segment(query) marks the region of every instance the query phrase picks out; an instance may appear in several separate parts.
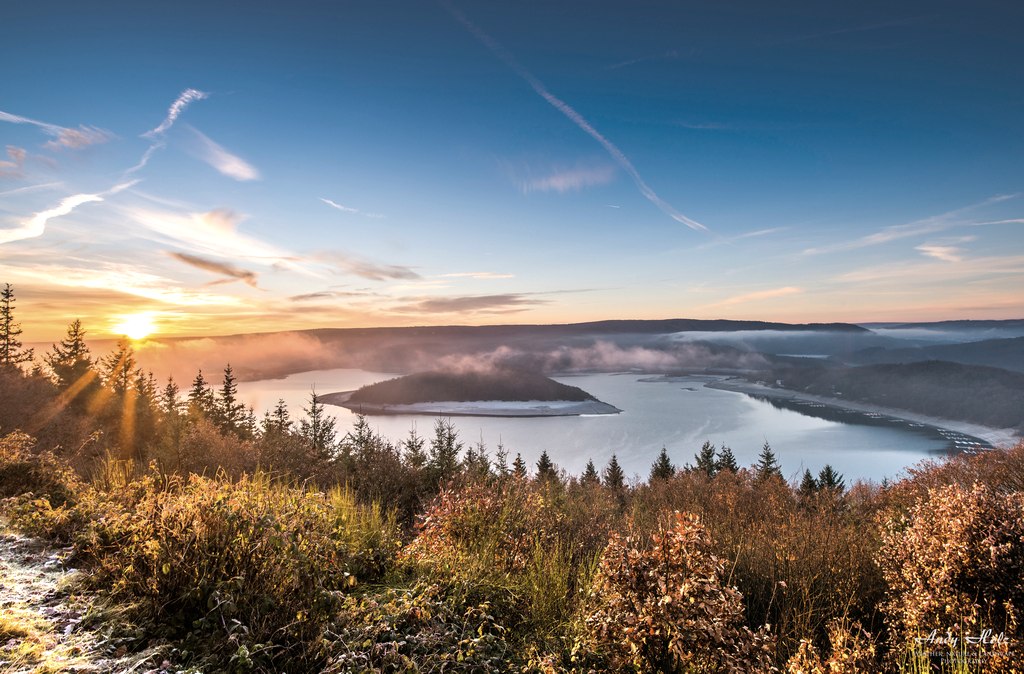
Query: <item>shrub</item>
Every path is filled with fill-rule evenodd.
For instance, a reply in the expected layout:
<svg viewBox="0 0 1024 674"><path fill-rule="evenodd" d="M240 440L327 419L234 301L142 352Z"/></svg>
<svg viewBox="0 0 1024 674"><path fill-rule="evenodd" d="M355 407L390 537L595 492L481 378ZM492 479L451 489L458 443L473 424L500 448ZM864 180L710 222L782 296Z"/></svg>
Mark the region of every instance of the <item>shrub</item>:
<svg viewBox="0 0 1024 674"><path fill-rule="evenodd" d="M916 650L915 645L934 631L941 637L955 637L960 645L966 644L966 637L979 637L986 628L1015 641L1022 636L1018 617L1024 601L1024 493L999 493L984 485L976 484L969 488L953 485L929 489L926 498L909 509L909 514L891 518L887 524L879 562L889 587L889 594L883 606L890 619L891 635L897 653ZM995 645L978 645L993 668L1009 656L1003 643Z"/></svg>
<svg viewBox="0 0 1024 674"><path fill-rule="evenodd" d="M20 432L14 432L0 438L0 498L18 496L30 493L38 497L45 497L51 505L59 507L74 501L75 493L81 488L81 484L74 472L62 461L49 452L35 450L36 442L32 437Z"/></svg>
<svg viewBox="0 0 1024 674"><path fill-rule="evenodd" d="M723 563L711 553L711 540L696 515L676 513L673 526L652 535L649 541L632 533L624 538L614 533L601 559L590 597L591 607L585 620L587 631L587 647L599 656L607 656L610 666L620 670L675 672L701 671L714 672L748 672L771 671L771 641L766 628L753 632L744 625L742 596L737 590L722 584Z"/></svg>
<svg viewBox="0 0 1024 674"><path fill-rule="evenodd" d="M801 640L798 650L788 661L785 670L786 674L872 674L881 670L876 655L876 648L871 635L863 629L859 623L840 619L829 621L828 635L831 646L831 654L824 660L813 642L807 639Z"/></svg>

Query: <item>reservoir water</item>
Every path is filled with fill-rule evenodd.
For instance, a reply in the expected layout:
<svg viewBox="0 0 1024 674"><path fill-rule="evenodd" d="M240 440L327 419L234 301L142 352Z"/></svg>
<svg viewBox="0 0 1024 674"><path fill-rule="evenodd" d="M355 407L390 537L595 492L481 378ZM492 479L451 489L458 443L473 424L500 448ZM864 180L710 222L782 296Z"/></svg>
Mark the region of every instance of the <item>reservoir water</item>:
<svg viewBox="0 0 1024 674"><path fill-rule="evenodd" d="M932 433L902 425L872 425L823 419L780 408L744 394L704 387L708 378L695 377L661 382L640 374L587 374L552 378L579 387L603 401L624 410L618 415L531 418L451 417L467 447L482 438L491 455L500 441L513 458L519 452L531 467L545 449L557 465L578 476L590 458L600 470L615 453L628 476L647 477L650 467L663 445L676 465L691 463L704 441L731 447L740 465L752 465L766 440L772 446L788 479L798 478L806 467L815 473L829 463L849 480L895 478L909 465L945 454L948 442ZM260 415L283 398L294 420L302 417L314 387L318 394L350 390L397 375L352 369L308 371L279 379L239 383L239 396ZM405 437L414 423L420 436L431 436L434 419L428 416L370 416L368 421L381 435L397 442ZM339 436L351 428L356 415L343 407L327 406L328 412L336 418Z"/></svg>

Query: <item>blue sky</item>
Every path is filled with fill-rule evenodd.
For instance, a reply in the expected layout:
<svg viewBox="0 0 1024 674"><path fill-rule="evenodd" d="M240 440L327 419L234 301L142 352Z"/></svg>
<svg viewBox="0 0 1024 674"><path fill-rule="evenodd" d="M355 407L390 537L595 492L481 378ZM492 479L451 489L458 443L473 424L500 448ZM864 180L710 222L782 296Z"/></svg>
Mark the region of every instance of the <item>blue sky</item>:
<svg viewBox="0 0 1024 674"><path fill-rule="evenodd" d="M367 2L70 3L42 1L4 5L0 32L0 282L14 283L27 338L52 339L76 316L97 336L114 332L127 316L146 314L162 334L213 334L333 326L566 322L610 318L719 317L798 321L914 320L1024 317L1024 40L1024 8L1011 2Z"/></svg>

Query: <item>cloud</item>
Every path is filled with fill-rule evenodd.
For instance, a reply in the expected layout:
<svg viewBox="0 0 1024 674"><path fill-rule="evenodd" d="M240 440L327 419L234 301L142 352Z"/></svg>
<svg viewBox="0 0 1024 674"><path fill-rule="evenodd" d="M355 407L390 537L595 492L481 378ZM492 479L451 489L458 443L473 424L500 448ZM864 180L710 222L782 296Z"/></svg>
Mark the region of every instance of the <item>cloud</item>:
<svg viewBox="0 0 1024 674"><path fill-rule="evenodd" d="M421 298L407 304L393 308L393 311L404 313L507 313L524 311L534 306L548 303L547 301L523 294L499 294L499 295L465 296L434 298Z"/></svg>
<svg viewBox="0 0 1024 674"><path fill-rule="evenodd" d="M926 256L948 262L957 263L962 261L961 249L955 246L951 246L931 244L923 244L914 248Z"/></svg>
<svg viewBox="0 0 1024 674"><path fill-rule="evenodd" d="M877 283L888 285L898 281L902 284L924 285L956 282L962 283L977 279L992 278L1007 276L1024 275L1024 256L995 256L974 258L969 260L963 260L954 265L931 262L920 262L916 264L901 263L869 267L845 273L835 277L835 281L843 283Z"/></svg>
<svg viewBox="0 0 1024 674"><path fill-rule="evenodd" d="M527 193L538 191L544 192L553 191L560 193L564 193L568 191L578 191L588 187L608 184L613 180L615 171L613 166L608 165L603 166L577 167L572 169L557 171L547 176L523 182L521 186L523 191Z"/></svg>
<svg viewBox="0 0 1024 674"><path fill-rule="evenodd" d="M143 134L143 137L150 138L154 138L165 133L172 126L179 116L191 102L204 99L208 97L207 93L192 88L188 88L182 92L176 100L171 105L164 120L155 128Z"/></svg>
<svg viewBox="0 0 1024 674"><path fill-rule="evenodd" d="M798 287L788 286L779 288L753 292L734 296L718 302L705 306L704 308L722 307L777 298L800 293L804 291Z"/></svg>
<svg viewBox="0 0 1024 674"><path fill-rule="evenodd" d="M996 195L980 202L901 225L893 225L858 239L818 248L808 248L803 251L803 255L813 255L825 253L841 252L888 243L892 241L939 232L959 226L976 226L988 224L1004 224L1008 221L980 222L968 217L971 212L981 208L1015 198L1016 194L1010 195Z"/></svg>
<svg viewBox="0 0 1024 674"><path fill-rule="evenodd" d="M408 266L380 264L365 260L349 254L338 252L325 252L317 255L316 259L332 264L342 272L355 275L365 279L377 281L390 280L417 280L423 277Z"/></svg>
<svg viewBox="0 0 1024 674"><path fill-rule="evenodd" d="M595 139L633 180L640 193L649 201L674 220L695 230L707 231L707 227L681 213L670 204L662 199L648 186L627 156L615 145L598 131L581 115L573 108L550 92L543 83L522 66L508 51L489 35L473 23L447 0L442 0L442 4L453 17L459 22L479 41L529 85L536 93L583 131Z"/></svg>
<svg viewBox="0 0 1024 674"><path fill-rule="evenodd" d="M12 196L16 194L19 194L46 190L61 186L62 182L51 182L42 184L26 186L0 192L0 196Z"/></svg>
<svg viewBox="0 0 1024 674"><path fill-rule="evenodd" d="M197 157L214 168L222 174L239 181L247 181L258 180L260 176L259 171L244 160L230 152L196 129L189 127L199 142L199 146L196 153Z"/></svg>
<svg viewBox="0 0 1024 674"><path fill-rule="evenodd" d="M229 277L230 278L214 283L221 283L233 280L240 280L253 288L257 288L257 274L251 271L239 268L227 263L217 262L186 253L174 252L169 252L168 255L181 262L202 270Z"/></svg>
<svg viewBox="0 0 1024 674"><path fill-rule="evenodd" d="M490 272L458 272L456 273L449 273L440 275L441 278L469 278L483 280L505 279L514 278L515 274L506 274Z"/></svg>
<svg viewBox="0 0 1024 674"><path fill-rule="evenodd" d="M44 234L46 225L49 220L69 214L78 207L86 203L103 201L105 197L119 192L132 186L135 182L129 182L116 185L105 192L97 194L77 194L66 197L56 206L34 214L20 226L10 229L0 230L0 244L31 238L35 238Z"/></svg>
<svg viewBox="0 0 1024 674"><path fill-rule="evenodd" d="M11 161L0 161L0 177L20 177L22 174L22 170L27 152L22 148L8 144L6 148L7 155Z"/></svg>
<svg viewBox="0 0 1024 674"><path fill-rule="evenodd" d="M69 149L81 149L92 145L106 142L115 137L109 132L98 128L83 125L76 129L68 128L0 111L0 121L4 121L17 124L27 124L35 126L56 139L44 144L44 148L52 150Z"/></svg>
<svg viewBox="0 0 1024 674"><path fill-rule="evenodd" d="M342 212L362 215L370 218L381 219L385 218L384 214L368 212L364 212L356 208L346 206L329 199L320 197L320 200L324 203Z"/></svg>

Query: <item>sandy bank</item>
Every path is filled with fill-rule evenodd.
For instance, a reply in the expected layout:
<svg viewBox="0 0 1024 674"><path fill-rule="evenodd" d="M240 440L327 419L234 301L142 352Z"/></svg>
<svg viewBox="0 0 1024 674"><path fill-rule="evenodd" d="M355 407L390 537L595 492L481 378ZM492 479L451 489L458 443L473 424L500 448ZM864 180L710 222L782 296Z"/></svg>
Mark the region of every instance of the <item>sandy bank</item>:
<svg viewBox="0 0 1024 674"><path fill-rule="evenodd" d="M441 401L410 404L383 404L349 403L353 391L328 394L317 396L321 402L346 408L357 413L372 415L418 415L443 416L535 417L571 416L616 414L622 411L614 406L598 401Z"/></svg>
<svg viewBox="0 0 1024 674"><path fill-rule="evenodd" d="M1021 439L1012 428L998 429L967 422L933 417L905 410L890 408L863 402L829 397L767 386L733 378L722 378L704 383L707 387L769 398L817 403L837 408L872 414L880 414L914 423L952 431L980 439L996 447L1008 447L1016 445Z"/></svg>

